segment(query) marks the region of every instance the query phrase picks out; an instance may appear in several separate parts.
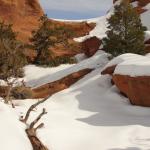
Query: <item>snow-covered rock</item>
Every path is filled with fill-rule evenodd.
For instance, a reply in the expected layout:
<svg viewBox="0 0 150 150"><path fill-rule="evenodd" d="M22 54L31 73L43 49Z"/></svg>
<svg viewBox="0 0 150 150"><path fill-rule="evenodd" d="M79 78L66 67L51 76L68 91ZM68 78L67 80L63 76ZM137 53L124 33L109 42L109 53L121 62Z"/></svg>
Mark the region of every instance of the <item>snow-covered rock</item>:
<svg viewBox="0 0 150 150"><path fill-rule="evenodd" d="M70 64L64 65L60 65L59 67L53 68L46 68L38 67L33 65L29 65L25 67L25 76L24 81L25 81L27 86L34 88L45 84L48 83L58 80L68 75L78 71L81 70L88 68L90 69L94 69L104 65L108 62L108 54L103 51L97 51L95 55L93 57L86 59L85 59L79 63L71 65Z"/></svg>
<svg viewBox="0 0 150 150"><path fill-rule="evenodd" d="M147 56L143 56L134 54L124 54L115 58L107 64L104 68L102 72L102 74L108 74L112 75L113 79L113 83L117 86L120 91L129 98L131 103L135 105L146 106L150 107L150 84L150 60L148 54Z"/></svg>
<svg viewBox="0 0 150 150"><path fill-rule="evenodd" d="M128 103L128 99L120 95L116 87L111 85L110 80L111 80L110 76L101 76L100 72L104 65L103 62L99 67L91 73L86 76L68 89L55 94L48 101L44 103L35 110L31 116L31 120L35 117L37 113L40 113L42 108L46 108L48 114L44 116L41 122L44 122L45 124L44 128L38 130L38 136L41 140L49 149L58 150L104 150L129 149L137 149L148 150L150 146L149 140L150 134L150 126L149 128L150 121L149 117L150 111L149 109L140 107L134 107ZM17 107L16 109L18 113L26 110L31 104L35 103L35 100L30 100L28 101L16 101Z"/></svg>

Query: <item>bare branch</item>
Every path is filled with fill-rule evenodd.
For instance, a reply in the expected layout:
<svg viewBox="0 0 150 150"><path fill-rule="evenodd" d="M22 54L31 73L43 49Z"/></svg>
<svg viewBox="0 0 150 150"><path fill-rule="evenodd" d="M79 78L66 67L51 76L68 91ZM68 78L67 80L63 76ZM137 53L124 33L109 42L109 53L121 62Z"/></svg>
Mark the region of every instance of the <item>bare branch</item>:
<svg viewBox="0 0 150 150"><path fill-rule="evenodd" d="M36 103L32 105L31 105L26 114L24 118L25 119L19 119L26 124L32 110L33 112L34 108L35 108L42 103L43 103L49 98L51 97L49 96L43 99L44 100L39 101Z"/></svg>
<svg viewBox="0 0 150 150"><path fill-rule="evenodd" d="M46 109L44 107L43 110L41 114L39 114L39 116L31 123L29 127L30 129L34 128L35 125L42 117L43 116L46 114L47 114ZM39 129L39 126L38 127ZM37 129L37 128L36 127L36 129Z"/></svg>
<svg viewBox="0 0 150 150"><path fill-rule="evenodd" d="M44 125L44 123L42 123L38 125L35 129L35 131L38 129L42 128Z"/></svg>

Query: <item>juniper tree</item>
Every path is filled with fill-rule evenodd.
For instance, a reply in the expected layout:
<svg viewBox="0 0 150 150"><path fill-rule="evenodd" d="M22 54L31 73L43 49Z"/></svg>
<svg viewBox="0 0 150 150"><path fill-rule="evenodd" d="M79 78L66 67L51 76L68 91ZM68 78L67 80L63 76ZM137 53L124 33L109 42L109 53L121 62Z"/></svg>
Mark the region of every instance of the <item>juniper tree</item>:
<svg viewBox="0 0 150 150"><path fill-rule="evenodd" d="M3 23L5 22L0 22L0 79L5 81L6 82L8 87L6 99L5 97L5 103L8 103L10 100L10 94L14 83L19 76L22 75L23 71L23 66L25 65L26 61L25 55L24 55L23 51L24 47L22 43L16 39L16 34L12 29L12 25L7 25Z"/></svg>
<svg viewBox="0 0 150 150"><path fill-rule="evenodd" d="M129 53L144 54L145 45L144 44L144 30L147 28L142 25L140 17L136 10L133 7L127 0L123 0L120 4L115 6L114 10L114 14L108 19L108 25L109 23L108 29L110 29L106 32L107 36L107 37L103 39L103 41L104 49L108 52L115 56L125 53Z"/></svg>
<svg viewBox="0 0 150 150"><path fill-rule="evenodd" d="M40 24L38 29L37 30L32 32L32 38L30 40L31 44L32 42L33 47L36 51L37 52L37 56L35 60L35 64L46 65L48 64L50 60L51 59L48 59L52 57L52 53L49 49L50 47L53 43L50 37L52 35L52 31L50 29L50 23L48 17L46 15L42 15L44 16L41 16L39 20Z"/></svg>

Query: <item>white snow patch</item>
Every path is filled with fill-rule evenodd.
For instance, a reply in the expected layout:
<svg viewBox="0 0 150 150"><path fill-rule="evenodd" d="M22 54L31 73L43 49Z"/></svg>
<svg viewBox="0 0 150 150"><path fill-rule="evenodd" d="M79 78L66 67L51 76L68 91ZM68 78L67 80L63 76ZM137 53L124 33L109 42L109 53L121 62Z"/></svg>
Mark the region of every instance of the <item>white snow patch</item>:
<svg viewBox="0 0 150 150"><path fill-rule="evenodd" d="M107 63L108 61L108 54L103 51L97 51L97 52L93 57L86 59L75 65L62 65L58 67L52 68L43 68L32 65L26 66L25 69L25 79L26 85L31 87L34 88L40 86L44 84L58 80L70 74L78 71L84 69L88 68L92 69L97 68Z"/></svg>
<svg viewBox="0 0 150 150"><path fill-rule="evenodd" d="M127 60L117 65L115 69L114 74L127 75L132 76L130 77L141 76L150 76L150 60L149 58L145 56L139 56L141 55L137 56L136 56L129 60Z"/></svg>
<svg viewBox="0 0 150 150"><path fill-rule="evenodd" d="M147 11L142 14L141 17L143 23L148 29L149 31L150 29L150 18L149 20L150 16L150 4L147 5L143 8L147 10Z"/></svg>
<svg viewBox="0 0 150 150"><path fill-rule="evenodd" d="M32 147L28 138L25 132L25 125L20 122L18 117L14 111L2 102L0 100L0 121L1 119L0 126L0 149L3 150L32 150Z"/></svg>
<svg viewBox="0 0 150 150"><path fill-rule="evenodd" d="M33 112L32 119L34 118L36 114L40 113L40 110L44 107L48 112L41 121L45 123L45 127L39 130L38 131L38 136L42 141L49 149L58 150L84 150L82 149L91 150L106 150L129 149L137 149L148 150L150 146L149 140L150 136L150 118L149 120L150 109L146 108L133 106L129 104L128 100L119 94L117 88L111 85L111 76L101 76L100 73L101 69L99 67L98 69L89 74L75 84L71 87L54 95L46 102L37 108L36 112ZM25 101L17 101L18 105L19 104L17 112L21 111L25 109L31 105L34 101L29 100L29 102Z"/></svg>
<svg viewBox="0 0 150 150"><path fill-rule="evenodd" d="M78 53L75 57L75 59L78 61L76 62L80 62L86 59L87 58L85 54L83 53L79 54Z"/></svg>
<svg viewBox="0 0 150 150"><path fill-rule="evenodd" d="M145 41L148 41L150 38L150 31L145 31Z"/></svg>
<svg viewBox="0 0 150 150"><path fill-rule="evenodd" d="M125 53L127 54L123 54L121 55L116 57L110 61L109 61L108 65L107 63L106 66L102 69L104 70L109 67L117 65L125 61L133 60L134 59L138 59L145 58L145 56L143 56L135 54L129 53Z"/></svg>

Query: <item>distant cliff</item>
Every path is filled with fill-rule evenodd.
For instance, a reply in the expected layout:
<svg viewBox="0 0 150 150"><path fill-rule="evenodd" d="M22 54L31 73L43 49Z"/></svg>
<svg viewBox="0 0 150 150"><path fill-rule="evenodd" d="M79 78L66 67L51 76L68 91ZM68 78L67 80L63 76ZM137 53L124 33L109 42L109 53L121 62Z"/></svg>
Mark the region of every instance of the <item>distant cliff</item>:
<svg viewBox="0 0 150 150"><path fill-rule="evenodd" d="M18 32L18 34L19 38L25 41L27 41L29 36L31 32L31 30L35 29L37 27L38 23L37 21L39 17L43 14L43 11L38 1L39 0L0 0L0 19L5 21L5 22L13 24L14 30Z"/></svg>

